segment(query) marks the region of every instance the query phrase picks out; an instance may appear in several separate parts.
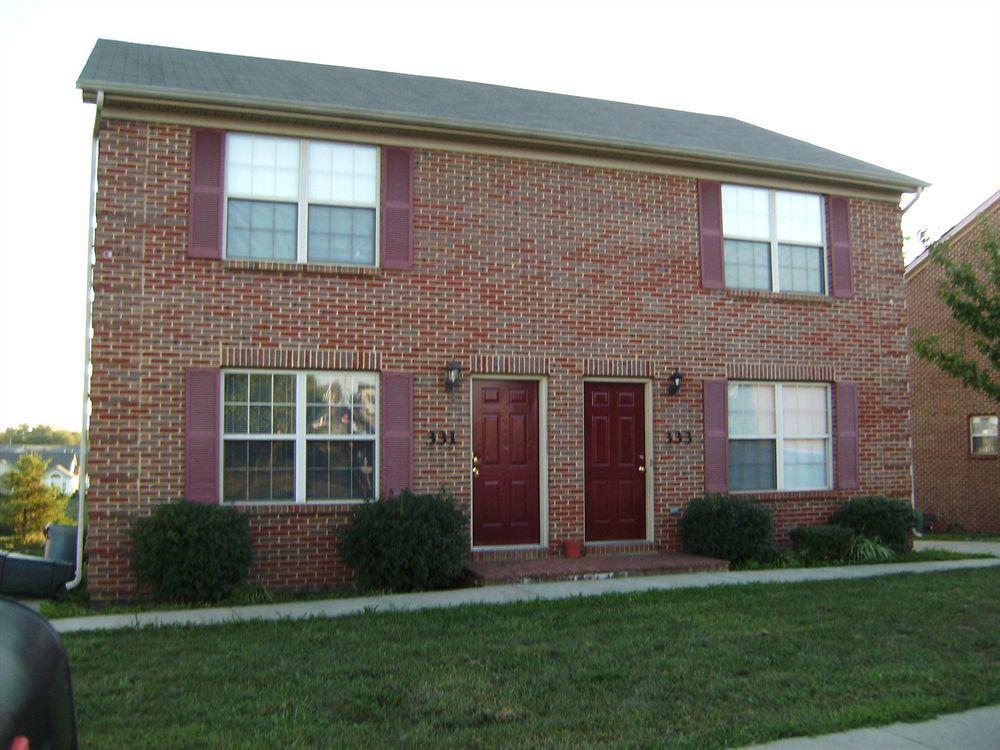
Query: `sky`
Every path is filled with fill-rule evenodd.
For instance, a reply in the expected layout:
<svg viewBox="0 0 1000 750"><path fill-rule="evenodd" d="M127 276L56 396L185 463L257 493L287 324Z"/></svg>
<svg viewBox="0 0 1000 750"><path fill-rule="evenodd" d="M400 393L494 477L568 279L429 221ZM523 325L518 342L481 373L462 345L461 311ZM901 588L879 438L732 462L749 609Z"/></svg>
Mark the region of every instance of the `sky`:
<svg viewBox="0 0 1000 750"><path fill-rule="evenodd" d="M908 257L920 252L919 231L936 239L1000 187L1000 0L855 0L631 2L627 0L423 2L211 1L3 0L0 4L0 428L26 422L80 429L81 417L89 159L94 106L83 104L74 84L97 38L101 38L463 79L734 117L931 182L902 222Z"/></svg>

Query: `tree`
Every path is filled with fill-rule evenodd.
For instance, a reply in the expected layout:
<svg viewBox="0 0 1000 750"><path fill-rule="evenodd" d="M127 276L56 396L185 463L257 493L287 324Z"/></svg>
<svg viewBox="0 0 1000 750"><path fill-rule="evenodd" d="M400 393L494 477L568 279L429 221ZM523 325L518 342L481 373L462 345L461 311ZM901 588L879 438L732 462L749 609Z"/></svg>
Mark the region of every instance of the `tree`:
<svg viewBox="0 0 1000 750"><path fill-rule="evenodd" d="M11 444L56 445L63 445L80 443L80 433L40 424L32 427L27 424L22 424L16 427L10 427L0 433L0 443Z"/></svg>
<svg viewBox="0 0 1000 750"><path fill-rule="evenodd" d="M38 542L44 538L44 528L47 524L70 522L64 511L69 497L56 488L47 486L44 482L44 475L49 463L34 454L25 454L19 460L15 467L2 478L2 484L5 494L0 496L0 525L7 527L14 536L14 544L19 547Z"/></svg>
<svg viewBox="0 0 1000 750"><path fill-rule="evenodd" d="M940 334L922 334L913 342L917 355L935 365L944 372L959 379L965 386L983 393L1000 403L1000 240L995 230L985 228L980 237L971 244L971 261L961 261L953 256L946 242L930 246L930 259L943 268L944 276L939 286L938 295L946 304L956 325L956 333L946 342Z"/></svg>

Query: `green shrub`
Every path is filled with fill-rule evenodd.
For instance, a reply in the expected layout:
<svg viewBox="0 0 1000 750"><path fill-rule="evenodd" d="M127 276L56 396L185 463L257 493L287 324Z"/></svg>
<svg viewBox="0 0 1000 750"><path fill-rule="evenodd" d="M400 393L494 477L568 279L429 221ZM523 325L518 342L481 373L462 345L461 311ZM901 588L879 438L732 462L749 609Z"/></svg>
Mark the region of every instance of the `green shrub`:
<svg viewBox="0 0 1000 750"><path fill-rule="evenodd" d="M794 546L804 559L810 562L846 560L850 554L855 538L855 532L845 526L833 525L816 525L793 529L790 533L790 538Z"/></svg>
<svg viewBox="0 0 1000 750"><path fill-rule="evenodd" d="M354 570L356 583L365 590L412 591L450 587L462 578L468 547L464 513L456 507L454 499L447 495L418 495L405 491L400 495L357 506L350 525L341 531L339 546L341 557Z"/></svg>
<svg viewBox="0 0 1000 750"><path fill-rule="evenodd" d="M248 519L231 507L182 501L158 505L151 516L138 520L133 528L133 567L140 582L148 584L156 600L175 602L216 602L230 596L246 578L252 555Z"/></svg>
<svg viewBox="0 0 1000 750"><path fill-rule="evenodd" d="M848 527L858 534L888 547L897 553L909 552L912 547L912 533L916 520L915 511L909 502L893 499L878 495L853 498L845 505L836 511L831 518L831 523Z"/></svg>
<svg viewBox="0 0 1000 750"><path fill-rule="evenodd" d="M763 560L773 553L773 523L771 511L751 500L723 495L709 495L691 502L680 520L680 527L684 549L688 553L726 559L738 564L751 560Z"/></svg>
<svg viewBox="0 0 1000 750"><path fill-rule="evenodd" d="M859 535L855 536L848 554L849 559L853 561L864 562L882 561L891 560L895 555L893 550L873 540Z"/></svg>

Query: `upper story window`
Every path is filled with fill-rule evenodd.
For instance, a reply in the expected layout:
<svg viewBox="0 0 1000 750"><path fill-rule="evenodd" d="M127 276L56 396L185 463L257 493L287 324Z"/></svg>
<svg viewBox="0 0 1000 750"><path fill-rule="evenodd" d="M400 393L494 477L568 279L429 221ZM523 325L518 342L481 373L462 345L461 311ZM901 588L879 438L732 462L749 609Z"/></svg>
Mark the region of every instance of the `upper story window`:
<svg viewBox="0 0 1000 750"><path fill-rule="evenodd" d="M259 260L367 265L376 265L378 260L378 149L372 146L229 132L226 138L226 257Z"/></svg>
<svg viewBox="0 0 1000 750"><path fill-rule="evenodd" d="M823 294L827 293L825 221L822 196L818 195L734 185L723 185L721 190L724 251L725 283L728 288L735 288Z"/></svg>
<svg viewBox="0 0 1000 750"><path fill-rule="evenodd" d="M969 421L970 431L970 451L973 456L996 456L1000 451L1000 426L997 415L983 415L981 416L971 416Z"/></svg>
<svg viewBox="0 0 1000 750"><path fill-rule="evenodd" d="M802 490L829 489L831 485L831 431L829 386L825 384L790 383L731 382L728 387L729 485L732 491Z"/></svg>

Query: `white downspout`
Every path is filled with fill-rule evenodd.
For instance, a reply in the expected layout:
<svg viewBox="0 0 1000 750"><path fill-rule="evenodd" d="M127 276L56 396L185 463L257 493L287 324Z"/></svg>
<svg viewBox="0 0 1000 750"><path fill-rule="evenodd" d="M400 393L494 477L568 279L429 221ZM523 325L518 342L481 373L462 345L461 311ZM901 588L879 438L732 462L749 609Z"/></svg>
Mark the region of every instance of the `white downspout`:
<svg viewBox="0 0 1000 750"><path fill-rule="evenodd" d="M909 440L910 459L909 470L911 482L911 507L916 510L915 472L913 459L914 451L914 443L912 431ZM907 213L917 201L921 197L924 187L918 187L914 196L902 209L900 216L901 217ZM906 362L908 371L910 364L910 354L908 345ZM908 420L912 427L912 407L908 415ZM908 385L909 394L912 398L912 386L908 381ZM914 533L918 538L922 536L918 531L914 530Z"/></svg>
<svg viewBox="0 0 1000 750"><path fill-rule="evenodd" d="M906 214L910 209L917 201L921 196L925 187L921 186L917 188L914 196L906 206L902 208L901 216Z"/></svg>
<svg viewBox="0 0 1000 750"><path fill-rule="evenodd" d="M92 140L91 170L90 170L85 303L85 338L79 472L76 554L75 577L65 585L67 590L75 589L81 582L83 577L84 538L86 510L88 451L88 437L90 402L90 367L92 335L93 271L96 260L95 250L97 170L99 147L99 131L105 93L100 89L96 95L96 109Z"/></svg>

